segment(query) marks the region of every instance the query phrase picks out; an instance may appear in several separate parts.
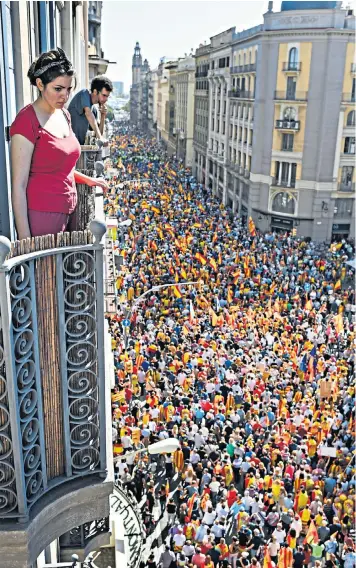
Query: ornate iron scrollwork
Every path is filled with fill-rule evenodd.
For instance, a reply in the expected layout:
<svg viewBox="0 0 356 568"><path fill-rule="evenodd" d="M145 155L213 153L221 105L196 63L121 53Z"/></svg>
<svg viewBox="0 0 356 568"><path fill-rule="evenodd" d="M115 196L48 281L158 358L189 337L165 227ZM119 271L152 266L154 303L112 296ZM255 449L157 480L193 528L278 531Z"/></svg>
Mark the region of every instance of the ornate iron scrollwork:
<svg viewBox="0 0 356 568"><path fill-rule="evenodd" d="M32 295L36 291L31 287L30 274L31 270L29 263L23 263L14 267L9 274L9 285L11 301L11 321L13 345L16 369L17 402L22 442L22 448L23 470L25 478L25 484L26 500L29 507L44 490L43 479L43 469L39 423L40 417L38 404L41 393L37 393L35 350L35 339L37 322L33 322Z"/></svg>
<svg viewBox="0 0 356 568"><path fill-rule="evenodd" d="M63 296L65 319L65 330L67 375L68 409L70 430L69 435L72 470L74 474L80 475L95 470L99 463L99 414L96 335L96 308L95 267L94 253L84 251L69 253L63 256Z"/></svg>

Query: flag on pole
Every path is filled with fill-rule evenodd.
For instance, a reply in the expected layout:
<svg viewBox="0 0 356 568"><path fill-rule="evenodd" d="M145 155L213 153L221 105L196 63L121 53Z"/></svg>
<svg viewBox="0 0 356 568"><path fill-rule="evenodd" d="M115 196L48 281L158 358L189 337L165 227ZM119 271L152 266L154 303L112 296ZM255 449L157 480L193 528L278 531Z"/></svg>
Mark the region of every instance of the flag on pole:
<svg viewBox="0 0 356 568"><path fill-rule="evenodd" d="M248 226L249 231L251 236L256 236L256 229L255 224L252 218L253 217L249 217Z"/></svg>
<svg viewBox="0 0 356 568"><path fill-rule="evenodd" d="M319 540L319 538L317 530L313 520L312 520L310 524L306 535L304 540L304 544L318 544Z"/></svg>
<svg viewBox="0 0 356 568"><path fill-rule="evenodd" d="M178 299L182 298L182 292L181 294L180 290L178 286L173 286L173 292L177 299L178 297Z"/></svg>

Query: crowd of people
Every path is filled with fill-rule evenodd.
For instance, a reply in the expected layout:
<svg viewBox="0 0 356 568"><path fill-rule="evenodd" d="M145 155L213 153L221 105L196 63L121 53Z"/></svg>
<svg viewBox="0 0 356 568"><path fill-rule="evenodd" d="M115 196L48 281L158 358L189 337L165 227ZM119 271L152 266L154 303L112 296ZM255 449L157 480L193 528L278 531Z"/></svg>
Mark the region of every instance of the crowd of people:
<svg viewBox="0 0 356 568"><path fill-rule="evenodd" d="M150 552L144 563L149 568L251 568L354 567L356 558L354 543L355 478L354 389L355 291L345 283L350 275L345 262L354 256L352 244L342 241L322 250L308 240L293 234L259 233L251 218L245 227L209 190L197 183L182 163L167 154L157 142L126 127L112 139L110 189L105 200L106 215L119 221L131 219L133 224L124 231L113 230L114 249L125 260L117 277L117 313L107 316L111 332L116 374L112 398L114 456L129 454L116 462L116 476L136 497L148 533L155 528L154 511L158 504L166 521L165 548ZM176 453L147 458L135 457L131 451L174 436L181 444Z"/></svg>

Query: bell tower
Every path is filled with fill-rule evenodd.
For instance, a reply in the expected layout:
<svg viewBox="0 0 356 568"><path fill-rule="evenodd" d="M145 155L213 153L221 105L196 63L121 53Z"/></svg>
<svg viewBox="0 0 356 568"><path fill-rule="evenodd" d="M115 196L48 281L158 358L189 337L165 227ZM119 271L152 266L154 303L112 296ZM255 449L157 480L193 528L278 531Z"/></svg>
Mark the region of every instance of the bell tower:
<svg viewBox="0 0 356 568"><path fill-rule="evenodd" d="M134 54L132 60L132 84L134 85L140 82L141 71L142 67L142 61L141 50L138 42L137 41L134 50Z"/></svg>

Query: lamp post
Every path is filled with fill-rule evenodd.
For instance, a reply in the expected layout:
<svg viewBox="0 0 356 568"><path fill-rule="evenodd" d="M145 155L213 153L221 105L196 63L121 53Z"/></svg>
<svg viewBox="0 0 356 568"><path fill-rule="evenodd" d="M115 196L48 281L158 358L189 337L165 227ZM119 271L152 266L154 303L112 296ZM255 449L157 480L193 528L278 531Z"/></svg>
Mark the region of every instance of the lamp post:
<svg viewBox="0 0 356 568"><path fill-rule="evenodd" d="M180 445L179 441L175 438L166 438L168 439L161 440L148 446L145 448L126 453L121 455L114 458L114 462L119 461L128 457L135 456L142 453L147 452L151 455L154 455L166 453L172 453L179 449Z"/></svg>
<svg viewBox="0 0 356 568"><path fill-rule="evenodd" d="M172 283L159 285L153 287L142 294L133 302L130 310L126 313L125 317L125 321L130 321L132 314L136 309L136 308L146 296L152 292L157 291L161 289L170 287L175 286L184 286L193 285L191 286L201 285L201 281L197 282ZM125 344L125 349L127 348L129 337L129 329L130 325L124 326Z"/></svg>

